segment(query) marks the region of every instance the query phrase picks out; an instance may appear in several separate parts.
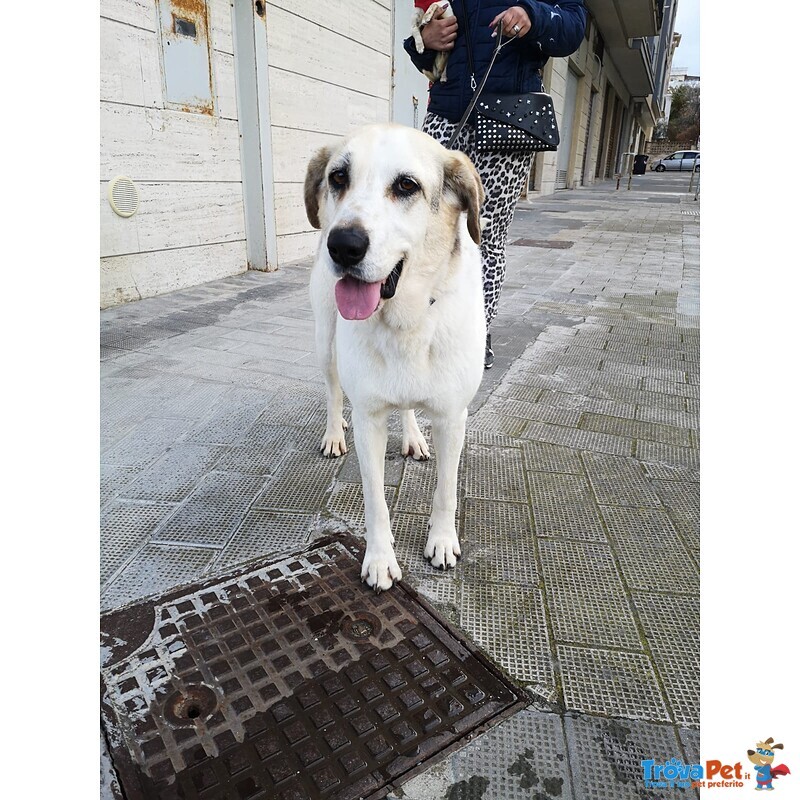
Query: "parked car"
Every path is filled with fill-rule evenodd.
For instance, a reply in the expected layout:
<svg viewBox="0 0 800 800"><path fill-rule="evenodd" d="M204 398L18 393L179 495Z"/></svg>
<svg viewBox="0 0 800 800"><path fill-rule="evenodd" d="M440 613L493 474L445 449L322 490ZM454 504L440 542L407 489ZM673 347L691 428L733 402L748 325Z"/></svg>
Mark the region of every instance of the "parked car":
<svg viewBox="0 0 800 800"><path fill-rule="evenodd" d="M700 155L699 151L677 151L653 162L650 168L657 172L662 172L667 170L682 171L691 171L694 166L695 171L699 171L700 166Z"/></svg>

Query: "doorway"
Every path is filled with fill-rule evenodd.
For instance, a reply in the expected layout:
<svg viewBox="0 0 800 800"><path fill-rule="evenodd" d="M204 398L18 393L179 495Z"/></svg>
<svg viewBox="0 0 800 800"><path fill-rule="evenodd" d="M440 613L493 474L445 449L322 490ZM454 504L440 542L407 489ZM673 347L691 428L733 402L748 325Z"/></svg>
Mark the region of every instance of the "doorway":
<svg viewBox="0 0 800 800"><path fill-rule="evenodd" d="M555 189L567 189L569 165L572 151L572 143L575 112L579 80L577 76L572 70L568 70L564 102L564 108L559 132L560 136L559 148L557 154Z"/></svg>

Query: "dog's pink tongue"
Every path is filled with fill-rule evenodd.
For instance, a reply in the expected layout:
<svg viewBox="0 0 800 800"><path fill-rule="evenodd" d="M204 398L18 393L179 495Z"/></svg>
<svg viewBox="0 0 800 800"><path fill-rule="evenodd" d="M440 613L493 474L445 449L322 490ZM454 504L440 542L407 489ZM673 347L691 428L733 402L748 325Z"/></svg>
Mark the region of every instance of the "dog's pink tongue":
<svg viewBox="0 0 800 800"><path fill-rule="evenodd" d="M363 320L371 316L377 308L380 301L381 282L366 283L348 276L337 281L335 288L335 297L338 309L343 318L350 320Z"/></svg>

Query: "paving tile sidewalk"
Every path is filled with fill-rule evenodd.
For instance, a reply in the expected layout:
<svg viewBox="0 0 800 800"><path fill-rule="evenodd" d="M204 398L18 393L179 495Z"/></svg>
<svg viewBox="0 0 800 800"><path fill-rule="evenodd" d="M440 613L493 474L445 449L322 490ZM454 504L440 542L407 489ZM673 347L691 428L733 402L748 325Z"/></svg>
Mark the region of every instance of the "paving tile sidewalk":
<svg viewBox="0 0 800 800"><path fill-rule="evenodd" d="M642 758L695 760L699 746L699 216L683 176L638 176L630 193L607 184L520 203L509 240L509 269L493 337L497 358L472 406L460 478L459 526L465 555L455 572L437 573L421 559L435 466L401 459L399 425L394 421L386 461L387 494L405 578L531 693L532 705L397 791L398 798L656 798L691 795L683 790L648 790L640 779ZM324 425L324 392L313 354L313 327L307 289L309 265L300 263L271 274L250 273L101 313L101 606L110 608L245 561L302 546L324 532L364 529L357 454L328 462L315 453Z"/></svg>

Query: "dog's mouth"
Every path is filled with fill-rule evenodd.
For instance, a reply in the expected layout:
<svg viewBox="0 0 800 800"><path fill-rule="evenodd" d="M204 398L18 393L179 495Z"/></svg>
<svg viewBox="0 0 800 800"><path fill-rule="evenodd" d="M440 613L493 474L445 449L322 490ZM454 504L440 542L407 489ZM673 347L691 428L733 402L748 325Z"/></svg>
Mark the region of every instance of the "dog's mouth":
<svg viewBox="0 0 800 800"><path fill-rule="evenodd" d="M395 294L404 263L402 258L384 280L371 283L364 282L350 275L343 277L335 285L335 298L338 309L343 318L350 320L364 320L371 316L379 307L380 301L392 298Z"/></svg>

